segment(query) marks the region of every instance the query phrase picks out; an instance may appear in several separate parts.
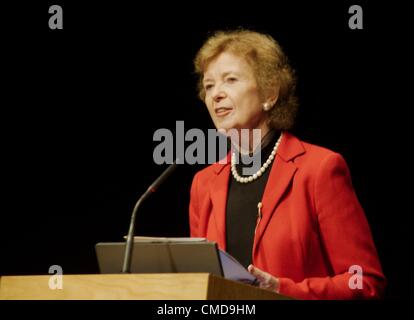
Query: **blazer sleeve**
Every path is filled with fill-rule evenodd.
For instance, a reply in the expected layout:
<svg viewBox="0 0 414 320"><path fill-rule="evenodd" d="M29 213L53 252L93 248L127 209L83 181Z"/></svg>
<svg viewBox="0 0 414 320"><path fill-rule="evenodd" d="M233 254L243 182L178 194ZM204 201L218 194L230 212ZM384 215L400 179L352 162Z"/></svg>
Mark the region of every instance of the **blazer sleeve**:
<svg viewBox="0 0 414 320"><path fill-rule="evenodd" d="M314 203L322 248L330 265L333 276L322 278L318 277L308 278L298 283L288 278L279 278L280 282L279 293L302 299L352 299L359 298L366 299L381 298L384 292L386 281L382 271L366 217L353 189L349 171L345 161L338 153L332 153L321 162L314 183ZM356 269L363 273L355 273Z"/></svg>

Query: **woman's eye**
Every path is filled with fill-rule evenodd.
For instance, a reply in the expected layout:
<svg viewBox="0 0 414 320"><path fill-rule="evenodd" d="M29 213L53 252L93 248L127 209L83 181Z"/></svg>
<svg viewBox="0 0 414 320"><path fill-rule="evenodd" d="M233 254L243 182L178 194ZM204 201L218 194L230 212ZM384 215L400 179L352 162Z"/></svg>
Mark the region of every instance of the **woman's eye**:
<svg viewBox="0 0 414 320"><path fill-rule="evenodd" d="M212 88L214 86L210 84L208 85L206 85L205 88L206 91Z"/></svg>
<svg viewBox="0 0 414 320"><path fill-rule="evenodd" d="M233 83L233 82L237 81L237 78L233 77L229 77L228 79L227 77L227 82Z"/></svg>

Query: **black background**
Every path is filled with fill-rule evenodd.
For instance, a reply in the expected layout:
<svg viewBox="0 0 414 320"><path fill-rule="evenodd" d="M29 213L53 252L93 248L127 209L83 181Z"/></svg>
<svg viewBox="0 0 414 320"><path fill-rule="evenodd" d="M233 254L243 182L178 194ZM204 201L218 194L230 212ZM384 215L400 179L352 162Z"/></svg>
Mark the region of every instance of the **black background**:
<svg viewBox="0 0 414 320"><path fill-rule="evenodd" d="M384 6L372 1L358 1L364 11L364 30L349 30L348 23L350 2L321 2L249 1L144 3L120 1L78 3L58 1L41 3L23 3L2 7L2 91L1 123L2 193L0 225L1 249L0 274L47 274L50 265L62 265L64 273L98 273L93 245L103 241L120 241L127 231L131 211L137 198L166 167L153 163L153 133L160 128L175 130L175 121L184 120L186 129L199 128L205 131L213 126L205 107L197 97L192 60L210 31L242 27L270 33L283 47L297 72L300 109L296 128L292 131L306 141L324 146L342 154L349 165L355 189L369 221L385 274L389 281L386 298L397 299L412 296L408 289L410 279L408 234L410 227L408 220L412 210L408 205L410 185L404 187L402 177L409 181L409 143L404 141L410 129L409 119L405 114L410 104L401 96L410 89L404 87L401 74L407 73L405 43L409 43L408 20L403 18L404 9L399 4ZM141 207L135 232L140 235L163 236L189 236L187 211L192 177L203 165L184 165ZM63 30L48 30L48 7L59 3L63 9Z"/></svg>

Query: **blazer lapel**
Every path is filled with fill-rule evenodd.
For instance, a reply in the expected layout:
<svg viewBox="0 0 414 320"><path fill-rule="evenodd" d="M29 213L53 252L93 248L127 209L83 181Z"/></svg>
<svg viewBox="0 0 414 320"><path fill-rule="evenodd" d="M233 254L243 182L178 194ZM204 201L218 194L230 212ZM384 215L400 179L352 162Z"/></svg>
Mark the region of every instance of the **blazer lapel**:
<svg viewBox="0 0 414 320"><path fill-rule="evenodd" d="M272 167L264 192L262 200L262 217L258 225L254 240L253 251L253 256L255 256L260 241L275 211L276 207L280 201L284 193L291 182L297 169L297 167L290 160L299 155L304 153L305 151L302 144L298 139L286 132L284 134L282 141L276 154L275 161Z"/></svg>
<svg viewBox="0 0 414 320"><path fill-rule="evenodd" d="M220 249L226 250L226 209L228 189L229 180L230 172L230 165L228 161L227 164L216 164L215 173L216 171L217 176L211 180L209 187L212 204L212 213L216 229L216 236L218 245ZM230 160L230 157L227 158Z"/></svg>
<svg viewBox="0 0 414 320"><path fill-rule="evenodd" d="M303 154L305 150L301 142L295 137L287 132L285 132L275 158L274 166L272 166L268 181L266 185L262 200L262 218L258 226L257 232L254 240L253 251L254 256L261 238L274 212L276 207L295 174L297 168L291 160L297 156ZM216 231L215 238L220 248L226 251L226 209L230 171L230 152L227 157L227 163L224 164L216 163L214 168L216 175L211 181L208 187L212 203L212 214L214 221Z"/></svg>

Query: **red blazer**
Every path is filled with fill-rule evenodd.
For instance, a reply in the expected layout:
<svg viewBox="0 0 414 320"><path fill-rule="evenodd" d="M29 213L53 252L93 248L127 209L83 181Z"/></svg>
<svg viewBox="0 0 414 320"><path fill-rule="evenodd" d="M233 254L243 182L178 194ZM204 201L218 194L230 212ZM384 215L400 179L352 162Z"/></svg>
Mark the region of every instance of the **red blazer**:
<svg viewBox="0 0 414 320"><path fill-rule="evenodd" d="M286 131L278 149L263 196L262 218L258 224L254 240L252 256L254 265L278 278L280 282L280 294L302 299L334 299L377 298L382 297L386 282L379 261L366 218L353 189L349 171L343 158L338 154L324 148L303 142ZM226 230L225 221L227 195L230 172L230 164L215 163L195 174L191 189L190 214L191 237L204 237L218 243L219 248L226 250L225 234ZM357 283L351 266L357 265L362 268L362 289L350 286L348 282Z"/></svg>

